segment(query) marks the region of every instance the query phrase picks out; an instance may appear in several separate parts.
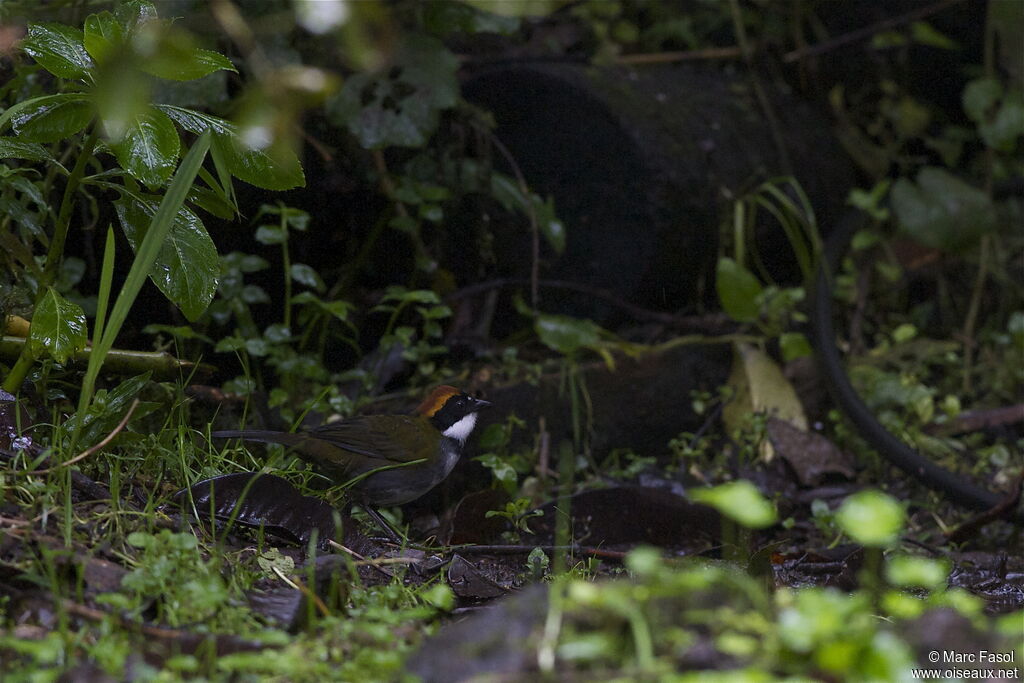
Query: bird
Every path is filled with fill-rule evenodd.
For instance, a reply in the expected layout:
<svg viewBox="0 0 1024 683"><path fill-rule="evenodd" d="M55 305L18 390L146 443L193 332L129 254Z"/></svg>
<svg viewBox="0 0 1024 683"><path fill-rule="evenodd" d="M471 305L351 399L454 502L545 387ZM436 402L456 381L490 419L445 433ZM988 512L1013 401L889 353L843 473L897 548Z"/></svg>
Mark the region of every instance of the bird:
<svg viewBox="0 0 1024 683"><path fill-rule="evenodd" d="M399 506L420 498L448 476L461 456L466 441L476 425L478 411L491 405L489 401L474 397L452 386L443 385L433 389L411 415L393 414L357 416L325 424L306 432L295 433L260 430L228 430L211 432L213 438L240 438L244 440L285 445L337 483L351 483L348 489L359 502L372 508Z"/></svg>

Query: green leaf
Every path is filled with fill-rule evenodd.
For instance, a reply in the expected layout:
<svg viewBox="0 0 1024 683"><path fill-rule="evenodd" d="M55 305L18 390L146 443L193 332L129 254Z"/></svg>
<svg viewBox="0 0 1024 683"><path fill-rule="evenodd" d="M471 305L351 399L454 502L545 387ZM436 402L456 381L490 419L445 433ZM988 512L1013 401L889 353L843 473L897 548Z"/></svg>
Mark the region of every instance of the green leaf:
<svg viewBox="0 0 1024 683"><path fill-rule="evenodd" d="M958 179L943 169L927 166L918 174L916 184L904 178L897 179L891 194L893 207L903 233L923 245L947 251L961 249L974 243L983 235L993 230L996 225L996 213L991 199L983 192Z"/></svg>
<svg viewBox="0 0 1024 683"><path fill-rule="evenodd" d="M1019 91L1011 91L1006 97L991 121L985 121L978 124L978 131L980 136L989 147L1004 152L1012 152L1015 148L1017 140L1024 132L1024 98Z"/></svg>
<svg viewBox="0 0 1024 683"><path fill-rule="evenodd" d="M517 31L520 25L520 18L502 16L452 0L434 0L421 6L425 28L433 34L444 37L454 32L469 34L478 33L490 33L509 35Z"/></svg>
<svg viewBox="0 0 1024 683"><path fill-rule="evenodd" d="M808 357L813 355L813 351L809 342L804 334L797 332L786 332L779 335L779 342L784 361L788 362L801 357Z"/></svg>
<svg viewBox="0 0 1024 683"><path fill-rule="evenodd" d="M254 235L254 239L258 242L265 245L274 245L286 243L286 234L279 226L273 225L263 225L258 227Z"/></svg>
<svg viewBox="0 0 1024 683"><path fill-rule="evenodd" d="M724 310L730 317L739 322L751 322L757 319L758 311L757 297L762 293L762 286L755 276L748 270L731 258L725 257L719 259L716 270L716 288L720 302Z"/></svg>
<svg viewBox="0 0 1024 683"><path fill-rule="evenodd" d="M185 207L180 207L150 271L150 277L157 286L184 314L192 322L207 308L215 293L220 271L219 258L214 244L201 220ZM133 249L137 249L158 210L159 200L125 195L113 203L127 238Z"/></svg>
<svg viewBox="0 0 1024 683"><path fill-rule="evenodd" d="M85 348L87 341L87 333L85 316L81 307L64 299L54 287L49 287L34 310L27 343L34 356L39 357L45 353L61 364L65 363L76 353Z"/></svg>
<svg viewBox="0 0 1024 683"><path fill-rule="evenodd" d="M889 582L896 586L910 588L923 588L931 590L940 590L945 587L950 569L949 560L941 559L934 559L905 555L898 555L889 560L886 566L886 576Z"/></svg>
<svg viewBox="0 0 1024 683"><path fill-rule="evenodd" d="M84 26L84 46L86 50L96 62L102 64L118 51L124 41L123 28L117 21L112 13L106 11L90 15L86 18Z"/></svg>
<svg viewBox="0 0 1024 683"><path fill-rule="evenodd" d="M77 79L83 78L94 65L92 60L83 43L83 32L76 28L56 23L29 24L27 37L23 44L25 51L50 73L61 78Z"/></svg>
<svg viewBox="0 0 1024 683"><path fill-rule="evenodd" d="M712 506L725 516L748 528L760 529L770 526L777 521L777 513L773 504L764 497L753 483L745 480L740 480L705 489L695 489L691 491L693 499Z"/></svg>
<svg viewBox="0 0 1024 683"><path fill-rule="evenodd" d="M71 136L85 128L90 122L94 114L93 106L84 95L68 93L44 96L16 105L17 109L10 117L12 128L21 141L43 143L55 142Z"/></svg>
<svg viewBox="0 0 1024 683"><path fill-rule="evenodd" d="M142 24L159 18L155 5L147 0L128 0L119 4L115 10L115 16L124 28L126 32L130 33L136 31Z"/></svg>
<svg viewBox="0 0 1024 683"><path fill-rule="evenodd" d="M155 107L163 112L177 124L187 131L196 134L200 134L210 129L214 134L219 135L231 136L236 134L236 125L222 118L185 108L172 105L159 104Z"/></svg>
<svg viewBox="0 0 1024 683"><path fill-rule="evenodd" d="M454 106L458 96L457 68L458 60L439 40L425 36L411 36L402 45L398 52L395 66L385 74L376 75L358 74L348 79L340 92L328 101L327 114L332 121L348 128L365 149L378 149L386 146L421 147L426 143L437 127L440 111Z"/></svg>
<svg viewBox="0 0 1024 683"><path fill-rule="evenodd" d="M840 527L855 541L865 546L874 547L882 547L891 545L897 541L902 530L906 514L901 504L894 498L876 490L864 490L849 496L842 504L836 514L836 520Z"/></svg>
<svg viewBox="0 0 1024 683"><path fill-rule="evenodd" d="M973 80L966 85L962 94L962 100L964 109L970 119L976 122L981 122L985 120L989 113L1000 100L1003 92L1002 86L996 78L982 78Z"/></svg>
<svg viewBox="0 0 1024 683"><path fill-rule="evenodd" d="M137 399L150 378L151 373L147 372L127 379L110 391L101 390L96 393L95 400L84 415L75 414L64 423L64 433L69 434L79 428L78 421L82 419L80 441L83 445L90 445L98 442L111 432L123 418L133 401ZM140 402L132 416L132 420L136 420L160 408L161 404L154 402Z"/></svg>
<svg viewBox="0 0 1024 683"><path fill-rule="evenodd" d="M294 153L279 146L275 147L273 156L265 150L247 148L235 135L214 134L213 149L223 157L230 173L241 180L260 188L280 191L305 186L305 179L301 165Z"/></svg>
<svg viewBox="0 0 1024 683"><path fill-rule="evenodd" d="M0 159L7 159L12 158L23 159L33 161L44 161L56 163L52 156L43 146L37 143L24 142L20 140L10 137L0 137Z"/></svg>
<svg viewBox="0 0 1024 683"><path fill-rule="evenodd" d="M934 28L931 24L925 21L916 21L911 24L911 37L917 43L942 49L953 50L959 49L959 45L954 41Z"/></svg>
<svg viewBox="0 0 1024 683"><path fill-rule="evenodd" d="M572 355L581 349L588 348L594 348L600 345L600 334L602 329L591 320L573 318L568 316L552 314L541 314L536 317L534 326L539 339L550 348L565 355Z"/></svg>
<svg viewBox="0 0 1024 683"><path fill-rule="evenodd" d="M293 280L321 292L325 289L325 284L317 272L310 265L299 263L291 264L290 275Z"/></svg>
<svg viewBox="0 0 1024 683"><path fill-rule="evenodd" d="M130 174L151 189L155 189L166 184L174 170L180 150L180 138L171 120L161 109L149 108L144 114L135 118L127 127L123 138L117 142L111 142L110 145L120 165Z"/></svg>
<svg viewBox="0 0 1024 683"><path fill-rule="evenodd" d="M546 201L541 201L537 195L531 195L539 230L556 254L562 254L566 248L567 236L565 226L556 216L553 199L549 197Z"/></svg>
<svg viewBox="0 0 1024 683"><path fill-rule="evenodd" d="M139 65L142 70L156 77L174 81L190 81L198 79L220 70L237 71L228 58L216 52L196 47L190 35L170 27L164 27L154 48Z"/></svg>

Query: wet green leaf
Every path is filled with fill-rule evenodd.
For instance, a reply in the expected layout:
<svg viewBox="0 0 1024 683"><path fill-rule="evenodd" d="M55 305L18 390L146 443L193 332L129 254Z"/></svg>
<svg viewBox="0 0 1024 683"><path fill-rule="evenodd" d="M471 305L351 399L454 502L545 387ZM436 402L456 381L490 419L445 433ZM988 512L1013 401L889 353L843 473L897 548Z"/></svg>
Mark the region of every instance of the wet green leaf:
<svg viewBox="0 0 1024 683"><path fill-rule="evenodd" d="M94 65L92 60L83 43L83 32L76 28L56 23L38 23L28 25L27 36L22 45L25 51L48 71L58 77L72 79L83 78Z"/></svg>
<svg viewBox="0 0 1024 683"><path fill-rule="evenodd" d="M34 310L27 343L35 357L48 355L58 362L63 364L76 353L85 348L87 341L87 332L85 316L80 306L64 299L54 287L49 287Z"/></svg>
<svg viewBox="0 0 1024 683"><path fill-rule="evenodd" d="M112 13L106 11L90 15L86 18L84 26L84 46L86 50L96 62L101 64L107 61L121 47L124 38L122 27L117 21Z"/></svg>
<svg viewBox="0 0 1024 683"><path fill-rule="evenodd" d="M20 140L10 137L0 137L0 159L7 159L12 158L23 159L33 161L48 161L56 164L54 159L44 147L37 143L24 142Z"/></svg>
<svg viewBox="0 0 1024 683"><path fill-rule="evenodd" d="M229 172L236 177L257 187L273 190L285 190L305 185L305 178L298 158L294 153L279 146L274 148L274 155L267 150L247 148L235 135L215 134L212 147L225 159Z"/></svg>
<svg viewBox="0 0 1024 683"><path fill-rule="evenodd" d="M194 213L183 207L178 212L150 272L150 277L157 286L184 314L192 322L207 308L215 293L220 271L220 264L216 248L202 222ZM132 248L137 249L160 205L157 199L125 196L114 202L121 225Z"/></svg>
<svg viewBox="0 0 1024 683"><path fill-rule="evenodd" d="M174 170L180 151L180 138L170 118L157 108L148 108L146 112L129 123L121 140L109 143L120 165L134 177L151 189L155 189L166 184Z"/></svg>
<svg viewBox="0 0 1024 683"><path fill-rule="evenodd" d="M93 107L84 94L63 94L43 96L15 106L17 110L10 118L12 127L21 142L49 143L61 140L77 133L88 125L94 114Z"/></svg>

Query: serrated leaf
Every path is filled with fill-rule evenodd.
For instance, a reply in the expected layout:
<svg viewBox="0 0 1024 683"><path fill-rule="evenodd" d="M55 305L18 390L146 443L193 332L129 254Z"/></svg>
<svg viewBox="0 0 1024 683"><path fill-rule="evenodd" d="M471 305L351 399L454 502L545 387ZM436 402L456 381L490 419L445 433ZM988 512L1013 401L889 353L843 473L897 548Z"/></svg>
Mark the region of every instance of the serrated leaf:
<svg viewBox="0 0 1024 683"><path fill-rule="evenodd" d="M759 312L757 299L763 289L761 284L751 272L731 258L725 257L718 260L716 271L716 290L723 309L730 317L739 322L751 322L756 320Z"/></svg>
<svg viewBox="0 0 1024 683"><path fill-rule="evenodd" d="M24 142L15 138L7 137L0 137L0 159L7 159L12 158L23 159L31 161L44 161L55 163L56 162L46 149L41 145L37 143Z"/></svg>
<svg viewBox="0 0 1024 683"><path fill-rule="evenodd" d="M177 212L169 232L150 272L150 277L157 286L183 313L189 321L194 321L208 306L216 291L220 270L219 258L214 244L201 220L194 213L183 207ZM144 236L159 205L158 200L125 195L113 203L129 243L135 250Z"/></svg>
<svg viewBox="0 0 1024 683"><path fill-rule="evenodd" d="M87 126L93 118L94 112L92 105L84 95L68 93L39 97L16 106L17 110L10 118L12 128L22 142L46 143L59 141L77 133Z"/></svg>
<svg viewBox="0 0 1024 683"><path fill-rule="evenodd" d="M57 23L37 23L28 25L28 36L22 45L25 51L50 73L62 78L83 78L94 65L92 60L83 43L83 32L76 28Z"/></svg>
<svg viewBox="0 0 1024 683"><path fill-rule="evenodd" d="M996 226L996 215L993 203L985 193L960 180L943 169L926 166L917 176L916 183L904 178L897 179L891 193L892 204L902 232L919 243L932 248L951 251L969 246Z"/></svg>
<svg viewBox="0 0 1024 683"><path fill-rule="evenodd" d="M170 118L160 110L155 108L148 108L144 114L135 118L127 127L123 138L117 142L111 142L110 146L122 167L131 175L152 189L163 186L169 179L174 170L180 150L180 138Z"/></svg>
<svg viewBox="0 0 1024 683"><path fill-rule="evenodd" d="M54 287L49 287L35 308L27 342L34 356L39 357L45 354L62 364L79 351L85 348L87 341L87 332L85 315L81 307L64 299Z"/></svg>
<svg viewBox="0 0 1024 683"><path fill-rule="evenodd" d="M86 50L96 62L102 64L118 51L123 41L123 29L111 12L105 11L87 16L84 25L84 37L83 42Z"/></svg>

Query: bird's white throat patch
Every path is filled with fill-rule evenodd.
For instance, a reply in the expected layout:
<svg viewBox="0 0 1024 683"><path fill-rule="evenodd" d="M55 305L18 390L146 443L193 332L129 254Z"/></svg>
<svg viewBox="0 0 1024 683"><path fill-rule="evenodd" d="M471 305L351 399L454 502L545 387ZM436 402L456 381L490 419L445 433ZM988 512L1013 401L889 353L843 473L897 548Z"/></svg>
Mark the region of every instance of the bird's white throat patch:
<svg viewBox="0 0 1024 683"><path fill-rule="evenodd" d="M477 417L477 413L469 413L456 422L443 432L443 436L455 439L461 442L465 441L474 429Z"/></svg>

